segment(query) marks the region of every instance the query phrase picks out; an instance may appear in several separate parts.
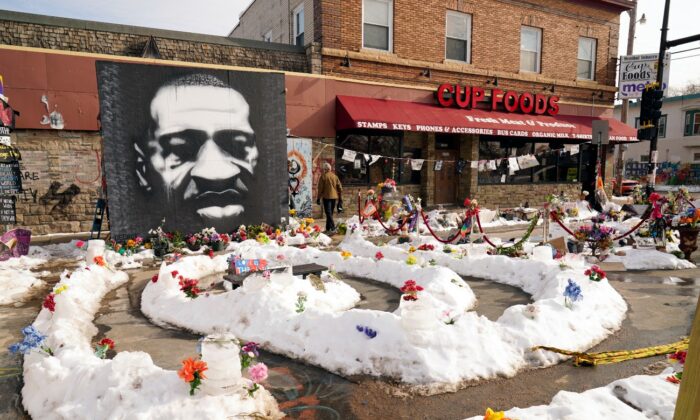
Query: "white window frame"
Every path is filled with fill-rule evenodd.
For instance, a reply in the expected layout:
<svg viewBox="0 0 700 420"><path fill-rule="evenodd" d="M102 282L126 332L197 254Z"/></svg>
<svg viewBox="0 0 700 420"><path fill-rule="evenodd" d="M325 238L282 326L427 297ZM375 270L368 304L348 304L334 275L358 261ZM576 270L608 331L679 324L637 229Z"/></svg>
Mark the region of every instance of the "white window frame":
<svg viewBox="0 0 700 420"><path fill-rule="evenodd" d="M271 43L272 41L272 30L268 30L263 36L263 41Z"/></svg>
<svg viewBox="0 0 700 420"><path fill-rule="evenodd" d="M295 8L292 14L293 24L293 39L291 43L293 45L297 45L297 39L299 35L303 35L305 39L305 25L304 19L305 21L304 3L302 3ZM301 28L297 22L297 18L299 14L302 14ZM304 44L306 41L304 38Z"/></svg>
<svg viewBox="0 0 700 420"><path fill-rule="evenodd" d="M447 10L446 16L445 27L445 59L448 60L463 63L471 64L471 57L472 25L472 21L473 17L472 14L464 13L456 11L451 10ZM447 18L451 15L462 17L464 16L468 17L467 26L467 39L452 38L447 36ZM466 41L466 61L456 59L447 57L447 40L448 38Z"/></svg>
<svg viewBox="0 0 700 420"><path fill-rule="evenodd" d="M388 48L387 50L370 47L366 47L364 42L365 10L365 1L367 0L362 0L362 17L361 21L362 29L361 27L362 37L362 48L376 51L389 52L389 53L393 52L393 11L394 7L393 0L371 0L379 3L383 3L387 5L388 11Z"/></svg>
<svg viewBox="0 0 700 420"><path fill-rule="evenodd" d="M579 36L579 46L577 56L577 80L589 80L594 81L595 79L596 66L597 46L597 39L595 38ZM593 45L592 51L592 56L590 60L583 59L579 57L581 50L581 40L585 40L583 39L592 41ZM578 61L590 61L591 65L590 70L590 78L583 77L579 77L578 72Z"/></svg>
<svg viewBox="0 0 700 420"><path fill-rule="evenodd" d="M521 29L520 46L519 52L522 53L522 51L531 52L536 52L536 67L535 71L523 69L522 59L520 59L520 72L531 73L541 73L542 50L543 38L543 32L542 28L526 25L521 25ZM536 51L522 50L522 41L523 31L525 28L535 30L538 36L537 37L538 42Z"/></svg>

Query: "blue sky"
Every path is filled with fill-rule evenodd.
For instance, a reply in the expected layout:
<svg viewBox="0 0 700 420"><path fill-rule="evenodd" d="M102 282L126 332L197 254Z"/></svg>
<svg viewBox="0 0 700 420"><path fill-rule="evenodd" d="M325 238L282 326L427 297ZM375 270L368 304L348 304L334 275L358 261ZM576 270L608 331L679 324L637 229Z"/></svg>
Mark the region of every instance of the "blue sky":
<svg viewBox="0 0 700 420"><path fill-rule="evenodd" d="M227 35L237 22L239 14L250 4L252 0L205 0L197 2L178 0L0 0L0 9L14 10L24 12L158 28L219 35ZM644 13L648 21L643 25L637 24L634 54L658 52L660 32L664 0L639 0L637 18ZM700 28L696 21L700 15L700 0L672 0L669 39L675 39L699 33ZM671 87L679 87L691 81L700 81L700 49L672 55L670 82ZM629 20L627 14L623 13L620 19L620 44L619 54L626 53L627 33ZM671 51L676 51L700 47L700 41L676 48Z"/></svg>

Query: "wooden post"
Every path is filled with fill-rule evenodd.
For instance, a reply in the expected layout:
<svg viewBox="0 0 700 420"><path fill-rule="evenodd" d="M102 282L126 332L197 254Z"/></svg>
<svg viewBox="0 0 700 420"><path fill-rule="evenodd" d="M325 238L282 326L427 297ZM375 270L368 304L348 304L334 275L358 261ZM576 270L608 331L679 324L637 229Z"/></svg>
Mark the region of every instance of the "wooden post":
<svg viewBox="0 0 700 420"><path fill-rule="evenodd" d="M674 420L696 420L700 418L700 299L699 299L691 332L690 339L689 348L685 364L674 416Z"/></svg>

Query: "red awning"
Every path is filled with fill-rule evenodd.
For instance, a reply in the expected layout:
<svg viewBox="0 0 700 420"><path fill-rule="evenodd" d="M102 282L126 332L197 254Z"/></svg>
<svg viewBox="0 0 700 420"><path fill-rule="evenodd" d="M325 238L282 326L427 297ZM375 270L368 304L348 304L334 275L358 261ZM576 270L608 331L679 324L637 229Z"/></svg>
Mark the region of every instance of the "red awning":
<svg viewBox="0 0 700 420"><path fill-rule="evenodd" d="M346 96L337 96L336 121L336 129L354 129L359 128L427 132L489 135L587 141L592 139L592 120L609 120L609 137L612 142L637 142L637 130L615 119L564 115L529 115L480 110L469 110L441 107L433 104Z"/></svg>

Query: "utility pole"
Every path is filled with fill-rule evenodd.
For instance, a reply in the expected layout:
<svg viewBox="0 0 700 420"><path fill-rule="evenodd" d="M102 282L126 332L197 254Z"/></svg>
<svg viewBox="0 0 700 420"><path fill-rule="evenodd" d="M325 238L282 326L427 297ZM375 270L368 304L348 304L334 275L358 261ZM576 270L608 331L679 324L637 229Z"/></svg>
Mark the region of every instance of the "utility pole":
<svg viewBox="0 0 700 420"><path fill-rule="evenodd" d="M661 29L661 37L657 67L657 74L656 81L659 87L663 91L664 89L663 83L664 69L664 58L667 47L667 38L668 24L670 4L670 0L665 0L662 28ZM650 150L649 159L650 157L648 188L650 192L654 190L658 156L657 147L658 149L658 121L654 121L655 126L652 131L652 135L650 141Z"/></svg>
<svg viewBox="0 0 700 420"><path fill-rule="evenodd" d="M637 2L635 2L634 7L628 11L630 21L628 30L627 49L626 53L628 56L633 55L633 50L636 26L636 22ZM622 187L624 164L624 150L626 146L622 144L617 144L618 152L616 166L616 179L617 193L622 196ZM629 106L629 99L623 99L621 111L621 122L627 125L627 121ZM644 14L641 18L644 19Z"/></svg>

